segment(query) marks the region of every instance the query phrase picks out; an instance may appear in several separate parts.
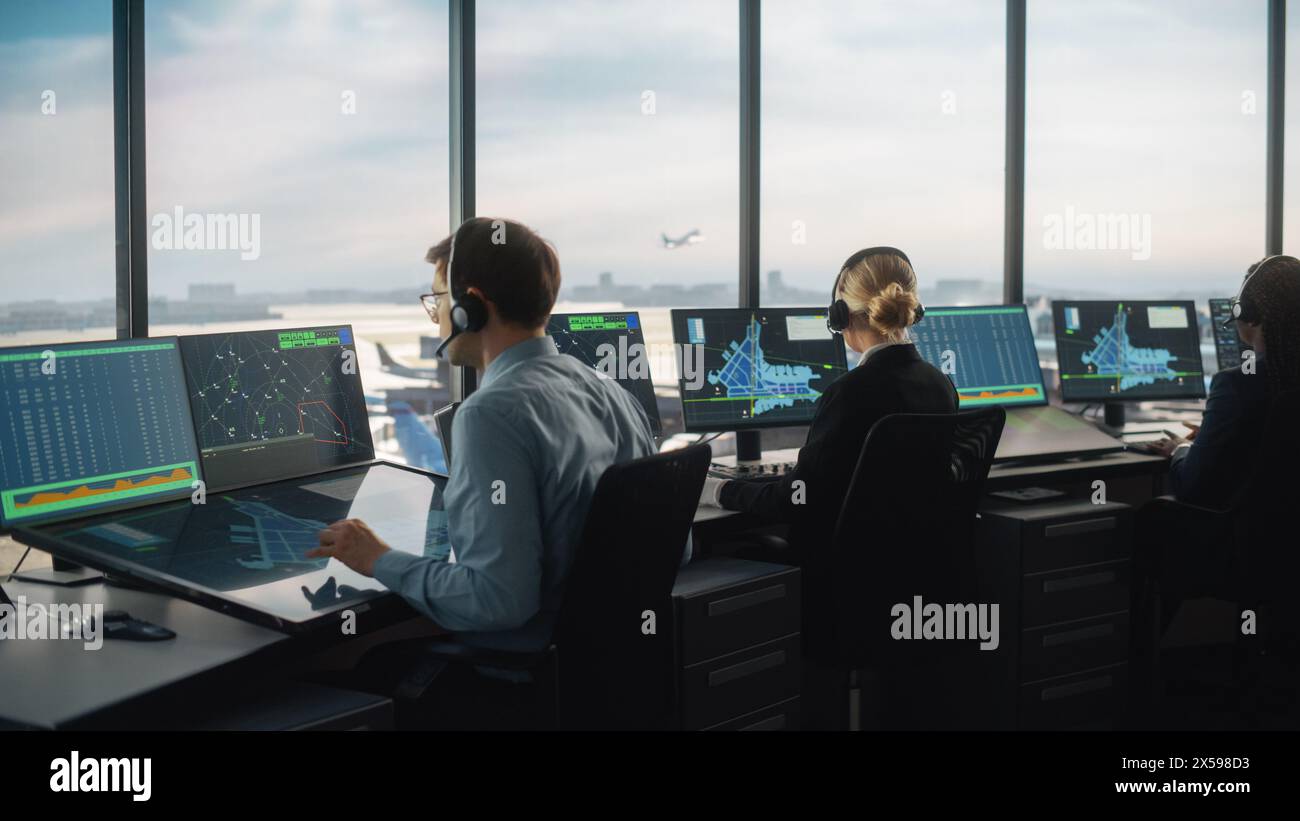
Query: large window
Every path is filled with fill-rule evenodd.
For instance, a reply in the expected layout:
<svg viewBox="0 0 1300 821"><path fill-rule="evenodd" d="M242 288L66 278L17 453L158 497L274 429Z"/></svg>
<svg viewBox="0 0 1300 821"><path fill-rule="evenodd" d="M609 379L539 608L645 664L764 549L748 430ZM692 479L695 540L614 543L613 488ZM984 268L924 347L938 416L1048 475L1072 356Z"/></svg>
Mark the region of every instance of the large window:
<svg viewBox="0 0 1300 821"><path fill-rule="evenodd" d="M427 248L448 233L448 9L445 0L372 0L362 3L322 3L309 0L227 4L193 0L148 3L146 20L150 333L194 333L352 323L357 340L361 374L368 394L377 398L372 421L382 455L400 458L403 452L382 408L399 400L426 414L449 400L446 371L425 360L437 331L417 301L429 289L434 269L423 261ZM379 347L399 366L384 367Z"/></svg>
<svg viewBox="0 0 1300 821"><path fill-rule="evenodd" d="M1300 255L1300 4L1292 4L1288 11L1285 37L1287 53L1285 79L1286 86L1284 158L1284 213L1283 252L1293 255ZM1266 46L1261 44L1260 49L1266 53Z"/></svg>
<svg viewBox="0 0 1300 821"><path fill-rule="evenodd" d="M1209 298L1233 294L1248 264L1263 255L1264 239L1267 8L1265 0L1234 2L1166 0L1120 3L1063 0L1029 5L1027 35L1025 295L1034 312L1045 358L1054 362L1047 298L1194 298L1205 315ZM1213 371L1213 347L1206 316L1202 316L1203 354L1208 370Z"/></svg>
<svg viewBox="0 0 1300 821"><path fill-rule="evenodd" d="M59 3L0 3L0 346L114 337L116 330L115 295L112 0L69 0Z"/></svg>
<svg viewBox="0 0 1300 821"><path fill-rule="evenodd" d="M998 0L928 0L922 3L893 0L771 0L762 5L762 304L825 305L840 264L853 252L868 245L894 245L906 251L916 267L924 301L931 305L1000 301L1003 233L1003 143L1006 5Z"/></svg>
<svg viewBox="0 0 1300 821"><path fill-rule="evenodd" d="M667 3L651 1L537 3L530 0L488 0L477 4L478 213L520 219L556 245L565 281L557 312L618 305L640 309L667 434L681 425L670 350L669 307L737 305L738 203L738 8L733 0Z"/></svg>

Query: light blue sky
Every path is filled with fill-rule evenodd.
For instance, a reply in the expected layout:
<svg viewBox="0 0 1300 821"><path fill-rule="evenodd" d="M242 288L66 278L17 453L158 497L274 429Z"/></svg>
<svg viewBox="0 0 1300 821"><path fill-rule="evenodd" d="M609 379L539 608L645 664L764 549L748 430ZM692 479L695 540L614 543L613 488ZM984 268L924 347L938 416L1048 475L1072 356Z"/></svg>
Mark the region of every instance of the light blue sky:
<svg viewBox="0 0 1300 821"><path fill-rule="evenodd" d="M261 213L262 258L242 263L235 252L152 252L151 291L179 298L190 282L233 281L243 290L416 286L429 275L422 252L447 229L446 1L150 0L147 34L150 211ZM734 282L737 256L737 14L734 0L596 2L485 0L478 2L479 211L522 218L558 245L567 283L589 283L606 269L623 282ZM1132 293L1223 290L1263 248L1265 0L1030 1L1025 272L1029 282ZM925 280L1001 277L1005 9L999 0L769 0L764 4L763 261L794 284L821 289L847 254L865 244L890 243L907 249ZM0 301L109 297L113 286L111 3L107 0L0 1ZM1042 246L1042 219L1069 206L1082 213L1146 213L1152 224L1152 259L1136 262L1127 251L1051 251ZM677 234L699 227L706 242L672 252L657 247L660 232ZM41 93L57 92L57 115L41 114ZM344 90L356 92L357 114L339 112ZM654 91L654 114L641 109L645 91Z"/></svg>

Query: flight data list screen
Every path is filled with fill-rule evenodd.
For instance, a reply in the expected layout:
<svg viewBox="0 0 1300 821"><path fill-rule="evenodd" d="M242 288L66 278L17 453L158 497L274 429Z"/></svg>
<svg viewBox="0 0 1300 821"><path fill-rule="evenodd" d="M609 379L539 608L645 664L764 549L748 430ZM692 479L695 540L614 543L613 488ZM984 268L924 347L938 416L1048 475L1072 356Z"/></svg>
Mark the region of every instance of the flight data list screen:
<svg viewBox="0 0 1300 821"><path fill-rule="evenodd" d="M0 349L0 429L5 441L18 445L0 451L0 502L5 526L70 517L96 509L187 495L201 472L176 338L152 339Z"/></svg>
<svg viewBox="0 0 1300 821"><path fill-rule="evenodd" d="M923 321L909 329L919 354L929 362L944 371L954 381L962 408L989 405L1041 405L1047 402L1041 370L1025 306L989 306L991 307L927 308Z"/></svg>

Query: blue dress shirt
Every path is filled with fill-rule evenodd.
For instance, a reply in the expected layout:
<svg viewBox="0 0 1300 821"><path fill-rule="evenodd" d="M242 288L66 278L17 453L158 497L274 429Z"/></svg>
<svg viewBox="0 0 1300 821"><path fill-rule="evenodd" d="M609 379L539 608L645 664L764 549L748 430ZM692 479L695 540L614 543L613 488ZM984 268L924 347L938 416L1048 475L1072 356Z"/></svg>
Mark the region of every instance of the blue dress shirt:
<svg viewBox="0 0 1300 821"><path fill-rule="evenodd" d="M485 371L480 386L457 411L452 430L452 461L444 498L454 562L394 551L386 552L374 565L374 577L430 618L468 643L514 650L540 649L549 639L562 598L564 582L580 540L596 484L607 467L657 452L646 415L629 391L573 357L559 354L552 338L545 336L520 342L500 354Z"/></svg>

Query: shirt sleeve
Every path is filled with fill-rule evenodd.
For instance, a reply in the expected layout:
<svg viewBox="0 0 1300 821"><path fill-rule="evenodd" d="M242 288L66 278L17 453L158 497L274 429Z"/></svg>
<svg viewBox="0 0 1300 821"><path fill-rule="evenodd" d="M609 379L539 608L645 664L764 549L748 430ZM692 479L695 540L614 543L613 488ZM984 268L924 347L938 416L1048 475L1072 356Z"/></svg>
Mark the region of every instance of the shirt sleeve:
<svg viewBox="0 0 1300 821"><path fill-rule="evenodd" d="M1226 466L1232 463L1229 452L1231 448L1243 446L1241 437L1236 434L1244 412L1242 399L1231 386L1227 371L1216 375L1212 381L1200 429L1190 447L1177 449L1172 455L1169 476L1171 490L1178 499L1196 504L1214 505L1225 504L1230 500L1221 497L1227 484L1223 475Z"/></svg>
<svg viewBox="0 0 1300 821"><path fill-rule="evenodd" d="M798 512L795 500L795 482L801 482L802 496L807 496L809 480L819 474L832 437L842 423L844 404L833 384L821 397L804 446L800 449L795 466L778 480L735 480L726 482L719 490L719 503L722 508L747 512L764 522L775 523L790 523Z"/></svg>
<svg viewBox="0 0 1300 821"><path fill-rule="evenodd" d="M509 630L525 624L540 609L543 545L533 449L503 414L492 408L466 404L457 412L452 433L454 454L445 494L449 537L455 563L394 551L382 555L373 568L376 578L442 627L455 631Z"/></svg>

